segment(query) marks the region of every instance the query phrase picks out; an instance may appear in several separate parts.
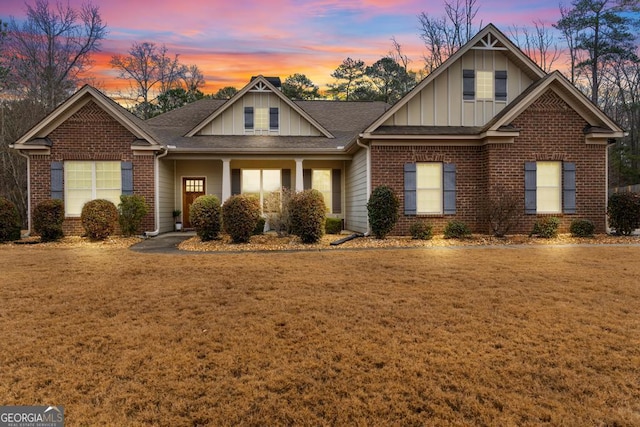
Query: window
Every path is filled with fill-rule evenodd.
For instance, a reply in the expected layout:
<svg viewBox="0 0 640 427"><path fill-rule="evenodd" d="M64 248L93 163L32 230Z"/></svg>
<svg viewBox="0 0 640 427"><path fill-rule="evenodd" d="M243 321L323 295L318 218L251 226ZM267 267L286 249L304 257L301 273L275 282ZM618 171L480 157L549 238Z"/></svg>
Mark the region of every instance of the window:
<svg viewBox="0 0 640 427"><path fill-rule="evenodd" d="M279 109L276 107L267 108L255 107L244 107L244 126L245 130L272 131L277 131L279 128Z"/></svg>
<svg viewBox="0 0 640 427"><path fill-rule="evenodd" d="M525 212L529 214L552 214L565 213L569 214L576 213L576 164L571 162L551 161L525 162Z"/></svg>
<svg viewBox="0 0 640 427"><path fill-rule="evenodd" d="M436 215L450 215L456 213L456 165L451 163L425 162L423 163L408 163L404 165L404 209L405 215L429 214Z"/></svg>
<svg viewBox="0 0 640 427"><path fill-rule="evenodd" d="M252 195L256 197L260 200L260 205L264 208L265 197L274 192L280 192L282 187L282 173L280 169L243 169L241 173L241 194Z"/></svg>
<svg viewBox="0 0 640 427"><path fill-rule="evenodd" d="M507 72L502 70L493 71L473 70L463 70L463 100L486 100L507 101Z"/></svg>
<svg viewBox="0 0 640 427"><path fill-rule="evenodd" d="M418 163L416 170L416 185L417 213L422 214L442 214L442 186L443 182L442 171L442 163Z"/></svg>
<svg viewBox="0 0 640 427"><path fill-rule="evenodd" d="M67 216L79 216L83 206L86 202L95 199L105 199L110 201L117 205L120 201L120 196L122 193L121 170L121 166L120 162L108 161L100 161L96 162L88 161L70 161L64 163L64 169L65 211Z"/></svg>
<svg viewBox="0 0 640 427"><path fill-rule="evenodd" d="M323 195L327 213L332 213L332 201L333 197L332 190L332 180L331 182L332 173L331 169L313 169L312 174L312 188L318 191Z"/></svg>

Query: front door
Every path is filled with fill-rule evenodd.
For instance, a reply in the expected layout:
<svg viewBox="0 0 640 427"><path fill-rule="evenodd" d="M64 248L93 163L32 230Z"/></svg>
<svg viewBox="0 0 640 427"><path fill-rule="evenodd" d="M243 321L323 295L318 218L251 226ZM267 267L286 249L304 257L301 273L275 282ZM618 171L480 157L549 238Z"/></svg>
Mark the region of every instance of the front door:
<svg viewBox="0 0 640 427"><path fill-rule="evenodd" d="M183 224L184 228L190 228L191 226L189 219L189 215L190 207L193 202L196 198L200 196L205 195L205 178L183 178Z"/></svg>

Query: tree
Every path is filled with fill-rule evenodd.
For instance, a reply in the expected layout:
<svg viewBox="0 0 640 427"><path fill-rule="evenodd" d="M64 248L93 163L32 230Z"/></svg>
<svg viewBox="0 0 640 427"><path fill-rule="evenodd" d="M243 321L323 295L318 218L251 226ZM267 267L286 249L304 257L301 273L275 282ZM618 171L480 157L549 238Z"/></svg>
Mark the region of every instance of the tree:
<svg viewBox="0 0 640 427"><path fill-rule="evenodd" d="M213 96L214 99L229 99L235 95L238 91L239 90L234 87L229 86L219 89Z"/></svg>
<svg viewBox="0 0 640 427"><path fill-rule="evenodd" d="M11 71L8 75L9 82L28 97L45 105L47 111L51 111L67 97L79 84L81 75L91 63L91 55L100 50L100 43L106 34L106 26L102 21L98 7L88 3L81 6L79 11L61 3L51 6L47 0L35 0L35 6L27 5L27 18L21 25L11 17L8 27L7 45L3 54L9 58Z"/></svg>
<svg viewBox="0 0 640 427"><path fill-rule="evenodd" d="M154 107L152 114L153 115L164 113L204 98L206 97L200 90L192 91L187 91L182 88L174 88L162 93L157 97L157 101Z"/></svg>
<svg viewBox="0 0 640 427"><path fill-rule="evenodd" d="M114 55L109 63L119 71L119 78L132 81L134 98L140 103L135 107L135 111L143 120L152 117L156 109L153 103L157 94L165 93L172 89L180 87L182 80L192 78L188 75L190 68L180 64L176 53L172 58L168 53L168 49L163 45L159 47L153 42L144 42L140 43L134 42L127 55ZM195 82L191 81L191 85L198 85L202 74L195 76Z"/></svg>
<svg viewBox="0 0 640 427"><path fill-rule="evenodd" d="M407 74L404 68L397 63L392 57L385 56L372 65L366 68L366 74L373 84L377 91L377 98L382 101L389 103L394 103L402 97L405 93L405 89L408 85L407 82L411 80L411 76Z"/></svg>
<svg viewBox="0 0 640 427"><path fill-rule="evenodd" d="M445 15L439 18L430 16L424 11L418 17L420 25L420 37L423 41L428 53L424 57L426 70L430 72L441 65L449 57L474 36L478 30L474 30L474 20L480 7L476 6L477 0L452 0L444 2Z"/></svg>
<svg viewBox="0 0 640 427"><path fill-rule="evenodd" d="M194 93L198 92L200 88L201 88L205 85L205 81L203 73L199 69L197 65L193 64L184 68L184 72L182 76L181 76L186 90L187 92Z"/></svg>
<svg viewBox="0 0 640 427"><path fill-rule="evenodd" d="M598 106L602 75L612 63L635 56L635 40L639 26L637 19L632 19L630 12L639 11L638 0L573 0L572 9L566 10L556 26L563 31L575 35L575 50L583 53L584 58L575 65L578 70L582 72L589 82L591 100Z"/></svg>
<svg viewBox="0 0 640 427"><path fill-rule="evenodd" d="M319 89L307 76L303 74L296 73L286 78L282 85L282 91L284 95L291 99L302 100L308 100L320 98Z"/></svg>
<svg viewBox="0 0 640 427"><path fill-rule="evenodd" d="M336 81L336 83L329 84L329 92L335 99L339 99L347 101L354 100L354 94L361 88L369 84L366 80L366 64L361 60L355 60L349 57L341 63L331 75Z"/></svg>
<svg viewBox="0 0 640 427"><path fill-rule="evenodd" d="M5 82L9 72L8 61L7 62L8 56L4 51L5 45L5 41L7 37L7 30L8 24L0 19L0 91L4 89L5 85Z"/></svg>
<svg viewBox="0 0 640 427"><path fill-rule="evenodd" d="M533 22L533 29L532 31L525 27L512 26L510 32L511 38L525 54L535 62L542 69L548 73L553 70L553 65L560 57L560 48L556 42L556 38L543 21L539 20Z"/></svg>

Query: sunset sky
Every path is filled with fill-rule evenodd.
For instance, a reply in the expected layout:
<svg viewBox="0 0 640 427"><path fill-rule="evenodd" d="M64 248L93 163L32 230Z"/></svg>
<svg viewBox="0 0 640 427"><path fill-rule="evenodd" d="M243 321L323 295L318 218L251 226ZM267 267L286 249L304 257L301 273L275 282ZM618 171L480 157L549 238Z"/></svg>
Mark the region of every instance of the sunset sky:
<svg viewBox="0 0 640 427"><path fill-rule="evenodd" d="M203 71L207 84L203 91L210 94L225 86L243 87L252 75L280 76L283 80L294 73L303 73L322 88L332 81L330 75L345 58L361 59L370 65L391 50L391 38L395 37L411 60L410 68L417 70L423 67L424 48L419 36L418 16L422 11L438 17L444 15L443 2L419 0L274 0L269 1L249 0L197 0L183 1L95 0L109 31L100 52L94 55L95 63L89 74L93 84L107 91L126 90L128 83L117 79L117 72L107 64L113 54L125 54L133 42L150 41L166 45L170 53L178 53L183 64L196 64ZM512 25L530 25L535 20L541 20L549 25L559 19L558 0L521 0L509 2L502 0L481 0L476 22L484 24L493 23L506 33ZM0 9L0 19L6 21L10 16L20 21L26 17L26 3L21 0L3 0ZM72 7L78 7L83 0L68 0Z"/></svg>

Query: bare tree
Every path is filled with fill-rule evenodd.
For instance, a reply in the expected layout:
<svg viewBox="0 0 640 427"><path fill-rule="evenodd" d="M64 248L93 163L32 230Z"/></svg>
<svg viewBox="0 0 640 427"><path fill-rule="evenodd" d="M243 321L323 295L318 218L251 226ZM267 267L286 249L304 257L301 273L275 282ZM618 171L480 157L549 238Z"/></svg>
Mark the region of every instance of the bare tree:
<svg viewBox="0 0 640 427"><path fill-rule="evenodd" d="M205 85L205 81L203 73L199 69L197 65L193 64L185 68L183 73L181 77L187 92L195 93L198 90Z"/></svg>
<svg viewBox="0 0 640 427"><path fill-rule="evenodd" d="M54 7L46 0L35 0L34 6L27 5L27 18L21 25L12 17L9 22L7 45L5 54L9 56L11 71L8 75L9 82L27 96L44 104L49 112L65 99L78 85L82 74L91 64L91 54L99 50L101 40L106 36L106 27L101 18L98 7L89 3L82 5L79 11L72 9L68 4L56 3Z"/></svg>
<svg viewBox="0 0 640 427"><path fill-rule="evenodd" d="M560 49L555 37L550 28L542 21L538 20L533 22L533 30L523 26L523 27L514 26L510 28L511 39L515 41L519 48L546 72L550 72L553 68L553 64L561 57Z"/></svg>
<svg viewBox="0 0 640 427"><path fill-rule="evenodd" d="M477 31L474 27L474 21L479 9L477 5L477 0L444 0L445 15L441 17L430 16L426 12L422 12L418 17L420 25L420 37L423 41L428 53L424 57L426 70L430 72L439 66L473 37ZM481 28L481 23L477 28Z"/></svg>

